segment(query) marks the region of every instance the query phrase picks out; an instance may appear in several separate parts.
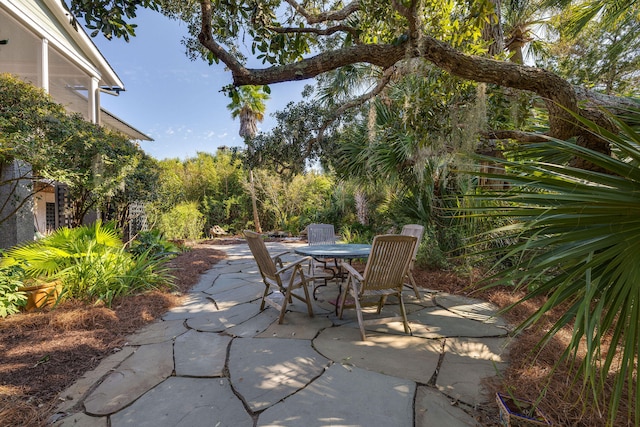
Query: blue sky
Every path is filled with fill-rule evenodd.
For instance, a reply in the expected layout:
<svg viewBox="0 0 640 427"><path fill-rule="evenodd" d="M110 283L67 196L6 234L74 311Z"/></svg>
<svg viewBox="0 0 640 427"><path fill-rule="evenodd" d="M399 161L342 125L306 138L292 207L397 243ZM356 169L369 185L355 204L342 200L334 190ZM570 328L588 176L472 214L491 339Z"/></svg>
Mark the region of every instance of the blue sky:
<svg viewBox="0 0 640 427"><path fill-rule="evenodd" d="M137 129L153 138L154 142L142 142L141 147L156 159L193 157L199 151L215 153L219 146L243 146L242 138L238 137L239 125L238 119L233 120L226 106L231 100L219 91L222 87L231 83L231 73L225 70L222 64L209 65L204 61L190 61L180 40L187 34L186 24L168 19L156 12L141 10L134 22L138 25L136 35L128 43L120 39L108 40L101 35L92 39L124 83L126 91L117 96L101 95L101 103L103 107ZM271 98L267 103L267 109L264 122L258 125L261 131L268 131L276 124L271 114L284 108L288 102L300 100L303 86L314 81L275 84L271 86Z"/></svg>

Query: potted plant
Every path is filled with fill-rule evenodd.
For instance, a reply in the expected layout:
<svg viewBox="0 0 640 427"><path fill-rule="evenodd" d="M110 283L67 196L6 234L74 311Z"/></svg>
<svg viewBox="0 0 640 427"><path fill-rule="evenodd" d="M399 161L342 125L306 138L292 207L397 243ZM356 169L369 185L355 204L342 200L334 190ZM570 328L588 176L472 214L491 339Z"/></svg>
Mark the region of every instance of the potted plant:
<svg viewBox="0 0 640 427"><path fill-rule="evenodd" d="M496 393L496 400L498 404L500 412L500 424L507 427L520 427L543 426L548 426L552 425L551 421L541 412L533 402L516 398L510 395L505 395L500 393Z"/></svg>
<svg viewBox="0 0 640 427"><path fill-rule="evenodd" d="M57 303L62 292L63 287L61 281L57 280L51 282L35 281L25 281L24 285L17 290L25 293L27 297L27 302L24 308L26 311L53 306Z"/></svg>

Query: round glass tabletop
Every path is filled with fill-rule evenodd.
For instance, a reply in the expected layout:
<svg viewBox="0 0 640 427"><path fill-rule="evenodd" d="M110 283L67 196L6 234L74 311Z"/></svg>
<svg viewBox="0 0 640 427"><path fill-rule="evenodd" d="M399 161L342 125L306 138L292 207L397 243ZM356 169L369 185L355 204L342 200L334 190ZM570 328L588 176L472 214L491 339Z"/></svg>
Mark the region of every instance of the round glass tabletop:
<svg viewBox="0 0 640 427"><path fill-rule="evenodd" d="M330 258L365 258L369 256L371 248L371 245L365 244L330 244L326 245L319 245L303 246L293 249L298 254L308 256Z"/></svg>

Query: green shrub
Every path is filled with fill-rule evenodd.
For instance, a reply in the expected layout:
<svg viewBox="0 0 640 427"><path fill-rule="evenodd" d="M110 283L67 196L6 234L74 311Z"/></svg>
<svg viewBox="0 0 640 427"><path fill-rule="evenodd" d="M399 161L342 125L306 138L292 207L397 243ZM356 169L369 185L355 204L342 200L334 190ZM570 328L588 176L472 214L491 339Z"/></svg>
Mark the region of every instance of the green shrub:
<svg viewBox="0 0 640 427"><path fill-rule="evenodd" d="M371 227L365 226L358 223L355 223L351 225L344 225L341 229L340 233L342 240L348 243L354 243L371 244L375 235L375 233Z"/></svg>
<svg viewBox="0 0 640 427"><path fill-rule="evenodd" d="M16 265L11 267L0 268L0 317L5 317L9 315L14 314L20 311L21 307L25 306L27 301L27 295L17 289L23 285L22 279L24 274L23 269Z"/></svg>
<svg viewBox="0 0 640 427"><path fill-rule="evenodd" d="M198 209L197 203L192 202L188 203L180 203L168 212L161 216L159 227L161 231L167 239L187 239L196 240L202 237L205 221L205 217Z"/></svg>
<svg viewBox="0 0 640 427"><path fill-rule="evenodd" d="M137 256L141 256L143 253L147 252L149 256L157 258L171 257L179 253L180 253L180 248L175 244L165 239L160 231L161 230L152 230L140 232L136 238L132 243L129 252Z"/></svg>
<svg viewBox="0 0 640 427"><path fill-rule="evenodd" d="M165 265L166 258L151 257L148 251L137 255L127 252L114 227L110 224L103 226L99 221L94 224L71 229L61 228L46 238L8 250L1 264L6 267L17 266L24 270L25 279L44 279L48 281L58 279L63 282L63 293L60 299L75 298L96 301L103 301L109 306L114 298L138 292L142 290L170 284L171 277Z"/></svg>
<svg viewBox="0 0 640 427"><path fill-rule="evenodd" d="M449 262L446 254L440 247L437 240L436 240L426 235L419 248L416 259L416 266L427 269L445 269L449 267Z"/></svg>

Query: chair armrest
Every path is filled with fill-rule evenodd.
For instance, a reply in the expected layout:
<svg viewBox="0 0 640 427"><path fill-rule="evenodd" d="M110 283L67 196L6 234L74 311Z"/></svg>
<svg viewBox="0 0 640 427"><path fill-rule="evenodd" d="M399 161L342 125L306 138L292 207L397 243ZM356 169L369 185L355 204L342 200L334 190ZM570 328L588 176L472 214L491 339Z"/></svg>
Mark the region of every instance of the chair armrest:
<svg viewBox="0 0 640 427"><path fill-rule="evenodd" d="M299 259L293 262L289 263L285 266L277 270L275 274L278 275L286 271L303 263L304 262L309 261L312 257L308 256Z"/></svg>
<svg viewBox="0 0 640 427"><path fill-rule="evenodd" d="M345 262L340 263L342 269L343 267L349 274L354 276L357 280L361 282L364 280L361 274L351 265Z"/></svg>
<svg viewBox="0 0 640 427"><path fill-rule="evenodd" d="M281 257L286 254L290 253L290 251L285 251L273 256L272 257L273 262L281 267L283 266L283 261L282 263Z"/></svg>

